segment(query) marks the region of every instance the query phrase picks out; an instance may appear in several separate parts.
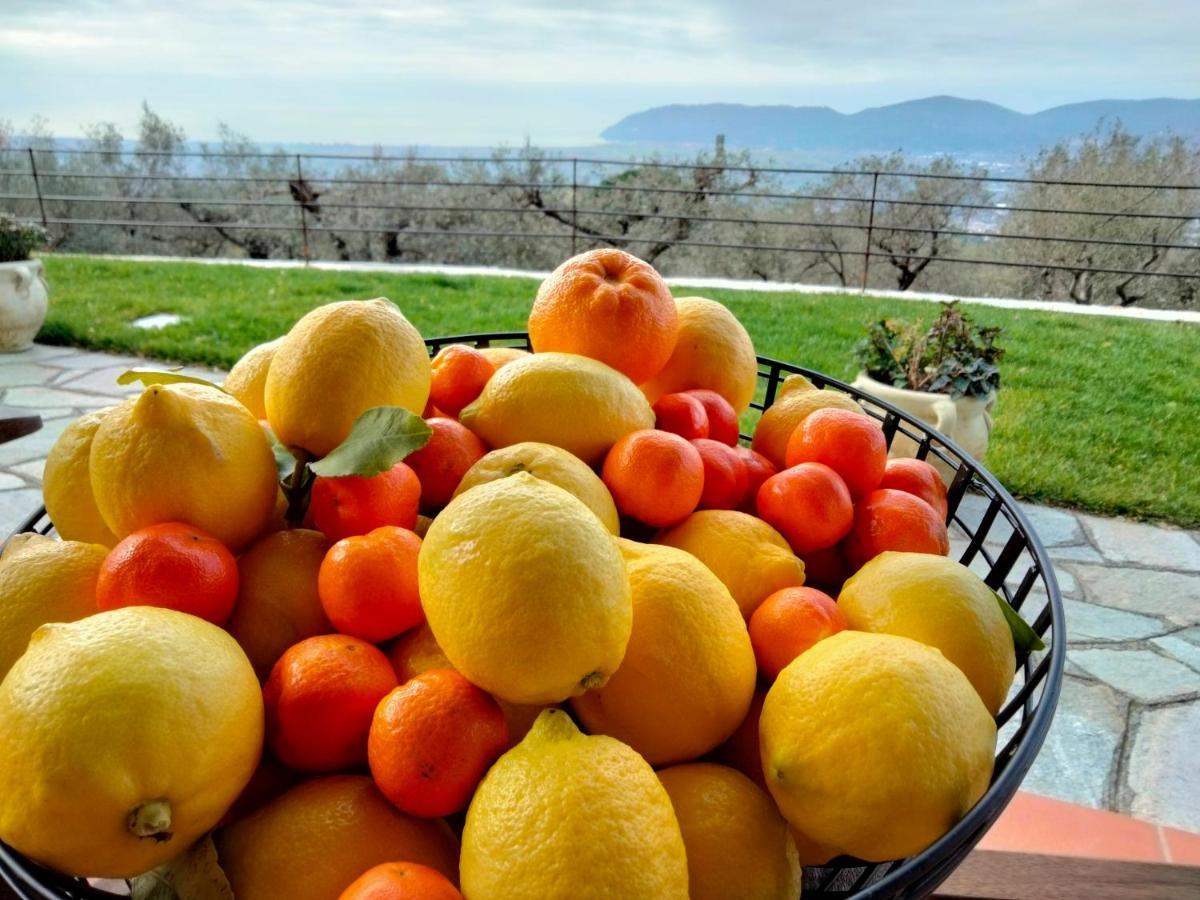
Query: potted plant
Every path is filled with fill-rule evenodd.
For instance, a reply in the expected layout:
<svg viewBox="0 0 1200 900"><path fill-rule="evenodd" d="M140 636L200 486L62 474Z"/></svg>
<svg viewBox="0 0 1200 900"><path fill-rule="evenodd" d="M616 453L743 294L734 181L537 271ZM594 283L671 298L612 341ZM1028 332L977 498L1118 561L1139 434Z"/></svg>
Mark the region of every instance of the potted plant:
<svg viewBox="0 0 1200 900"><path fill-rule="evenodd" d="M46 317L48 290L41 261L30 257L31 251L45 244L47 239L46 231L38 225L23 222L0 213L0 352L12 352L28 349Z"/></svg>
<svg viewBox="0 0 1200 900"><path fill-rule="evenodd" d="M914 415L954 441L979 461L985 456L992 426L992 414L1000 384L998 364L1006 351L996 344L1000 327L976 327L956 302L942 304L942 311L929 328L888 318L868 325L866 336L855 346L855 355L861 369L853 385ZM891 448L892 456L915 456L917 443L898 432ZM950 469L931 457L946 479L950 477Z"/></svg>

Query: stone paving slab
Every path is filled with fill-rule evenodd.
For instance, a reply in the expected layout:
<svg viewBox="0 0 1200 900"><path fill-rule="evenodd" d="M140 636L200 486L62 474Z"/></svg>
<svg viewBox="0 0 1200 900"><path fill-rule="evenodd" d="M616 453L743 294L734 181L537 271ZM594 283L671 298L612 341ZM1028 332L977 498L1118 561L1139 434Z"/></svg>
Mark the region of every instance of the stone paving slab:
<svg viewBox="0 0 1200 900"><path fill-rule="evenodd" d="M1060 706L1046 744L1024 783L1028 790L1074 802L1140 816L1165 825L1200 830L1200 587L1200 534L1167 527L1080 514L1070 510L1021 504L1054 563L1066 609L1067 671ZM46 423L42 431L0 446L0 529L6 534L40 505L40 482L45 455L66 425L85 411L118 402L140 388L117 386L115 377L132 366L163 364L70 348L37 345L19 354L0 354L0 403L40 410ZM988 534L983 548L994 557L1012 532L1001 516ZM984 497L966 496L959 513L974 526L988 505ZM1045 593L1034 591L1026 600L1022 613L1031 618L1045 605ZM1030 562L1022 556L1006 584L1014 589ZM962 534L952 530L952 552L957 558L968 545ZM184 371L219 382L223 373L187 366ZM990 568L981 555L971 565L981 576Z"/></svg>

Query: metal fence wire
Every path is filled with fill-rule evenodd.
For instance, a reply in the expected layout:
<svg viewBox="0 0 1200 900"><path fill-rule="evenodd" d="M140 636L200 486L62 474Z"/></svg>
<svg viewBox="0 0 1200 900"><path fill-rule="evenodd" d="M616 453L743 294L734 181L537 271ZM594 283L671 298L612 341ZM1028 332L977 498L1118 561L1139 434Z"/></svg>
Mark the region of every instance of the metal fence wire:
<svg viewBox="0 0 1200 900"><path fill-rule="evenodd" d="M496 153L493 157L116 151L21 148L0 151L0 212L41 222L51 232L54 248L68 250L268 258L460 262L546 265L587 248L615 246L677 269L703 254L703 274L785 280L788 273L862 288L890 277L906 290L929 265L1027 272L1031 284L1056 278L1072 298L1085 303L1098 276L1126 302L1126 286L1137 278L1186 282L1187 296L1196 297L1200 278L1200 185L1180 183L1092 182L968 174L761 167L713 161L686 163Z"/></svg>

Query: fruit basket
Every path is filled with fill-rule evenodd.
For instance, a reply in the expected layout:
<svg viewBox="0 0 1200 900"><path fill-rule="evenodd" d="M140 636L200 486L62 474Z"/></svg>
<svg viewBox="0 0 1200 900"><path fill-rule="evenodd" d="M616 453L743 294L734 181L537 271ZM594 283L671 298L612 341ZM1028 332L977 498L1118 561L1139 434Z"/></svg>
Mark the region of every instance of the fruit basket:
<svg viewBox="0 0 1200 900"><path fill-rule="evenodd" d="M949 440L893 406L836 379L786 362L758 357L759 390L751 415L771 407L784 380L793 374L806 376L815 386L849 394L881 422L889 445L898 434L915 442L917 458L935 458L954 473L948 488L948 520L952 541L952 555L971 568L1010 603L1044 641L1046 649L1018 655L1016 676L1007 700L995 718L999 731L993 776L986 794L946 833L925 850L909 858L874 864L842 856L822 866L804 868L803 895L809 898L861 897L919 897L929 895L963 860L1009 803L1047 736L1061 687L1065 656L1064 610L1051 563L1036 533L1013 498L993 476ZM0 874L23 898L112 898L119 895L45 869L0 843ZM450 343L468 343L478 347L509 346L530 349L524 332L502 332L427 339L431 354ZM51 532L53 526L41 508L22 525L21 531Z"/></svg>

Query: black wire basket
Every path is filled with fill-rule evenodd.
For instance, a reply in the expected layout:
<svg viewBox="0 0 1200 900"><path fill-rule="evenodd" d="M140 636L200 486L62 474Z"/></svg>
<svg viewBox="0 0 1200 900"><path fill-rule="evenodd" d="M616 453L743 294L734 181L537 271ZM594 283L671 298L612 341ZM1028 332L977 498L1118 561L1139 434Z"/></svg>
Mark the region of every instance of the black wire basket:
<svg viewBox="0 0 1200 900"><path fill-rule="evenodd" d="M1051 563L1040 541L1018 504L993 476L947 438L906 413L865 392L823 374L774 359L759 357L759 391L748 419L771 406L783 381L792 374L806 376L815 386L849 394L882 424L889 446L898 433L915 442L917 458L939 460L954 474L948 488L948 522L954 554L1006 598L1044 641L1045 650L1017 654L1016 676L1008 698L995 719L999 730L992 782L982 798L943 836L922 852L905 859L873 864L844 856L804 870L803 891L804 898L912 898L928 896L964 859L1010 802L1046 738L1059 696L1064 669L1066 638L1063 606ZM120 895L48 870L0 842L0 873L19 896L28 900L111 900ZM524 332L499 332L428 339L431 354L447 344L464 343L479 347L502 346L530 349ZM49 534L54 528L42 508L30 517L19 530Z"/></svg>

